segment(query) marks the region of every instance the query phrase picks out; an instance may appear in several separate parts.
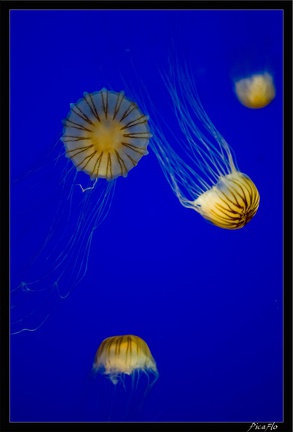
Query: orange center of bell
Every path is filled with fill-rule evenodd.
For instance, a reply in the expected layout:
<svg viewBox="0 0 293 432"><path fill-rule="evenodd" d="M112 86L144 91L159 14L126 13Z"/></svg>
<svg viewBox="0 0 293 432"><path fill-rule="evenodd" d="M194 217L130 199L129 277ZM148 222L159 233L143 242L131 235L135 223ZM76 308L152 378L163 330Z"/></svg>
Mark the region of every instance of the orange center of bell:
<svg viewBox="0 0 293 432"><path fill-rule="evenodd" d="M121 131L121 123L116 121L112 119L103 119L101 122L97 121L94 125L94 129L91 136L91 140L93 145L94 145L95 149L98 153L103 152L111 152L118 151L121 146L121 142L123 138L123 131Z"/></svg>

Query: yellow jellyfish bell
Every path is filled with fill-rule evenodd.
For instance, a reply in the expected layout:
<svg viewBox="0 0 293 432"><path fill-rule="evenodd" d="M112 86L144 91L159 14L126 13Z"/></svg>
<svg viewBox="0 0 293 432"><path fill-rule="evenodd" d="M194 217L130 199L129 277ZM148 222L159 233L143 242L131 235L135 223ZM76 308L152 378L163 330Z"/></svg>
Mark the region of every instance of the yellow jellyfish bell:
<svg viewBox="0 0 293 432"><path fill-rule="evenodd" d="M251 179L237 168L236 160L228 144L209 118L200 101L193 78L186 66L183 67L173 60L170 64L169 75L163 75L163 80L172 99L174 112L180 132L173 132L176 122L172 122L172 128L166 123L167 138L160 125L162 119L158 117L152 125L154 138L151 146L156 155L164 174L174 193L184 207L193 209L209 222L221 228L235 230L244 227L254 216L258 209L260 200L259 191ZM178 150L174 151L177 143Z"/></svg>
<svg viewBox="0 0 293 432"><path fill-rule="evenodd" d="M257 188L248 176L238 171L235 171L230 174L219 177L217 184L199 196L193 203L194 208L207 220L219 227L232 230L241 228L247 224L254 216L259 206L259 194Z"/></svg>
<svg viewBox="0 0 293 432"><path fill-rule="evenodd" d="M102 89L101 91L92 93L84 93L84 97L70 105L71 111L63 122L64 126L62 140L66 149L66 156L71 159L77 170L82 170L89 175L91 179L104 178L111 180L119 176L126 176L131 169L136 166L142 156L148 154L147 145L151 136L148 125L148 117L143 114L135 103L127 99L123 92L118 93Z"/></svg>
<svg viewBox="0 0 293 432"><path fill-rule="evenodd" d="M245 78L240 79L235 82L235 91L238 98L241 103L248 108L257 109L266 107L275 97L275 88L273 78L269 73L266 72L261 74L254 74Z"/></svg>
<svg viewBox="0 0 293 432"><path fill-rule="evenodd" d="M95 361L93 365L93 370L98 373L102 373L108 377L115 386L119 381L124 382L124 375L133 375L137 374L138 376L142 373L146 374L148 378L153 377L148 381L151 386L159 377L155 361L148 346L144 340L137 336L131 335L124 335L122 336L115 336L106 338L100 345L95 356Z"/></svg>

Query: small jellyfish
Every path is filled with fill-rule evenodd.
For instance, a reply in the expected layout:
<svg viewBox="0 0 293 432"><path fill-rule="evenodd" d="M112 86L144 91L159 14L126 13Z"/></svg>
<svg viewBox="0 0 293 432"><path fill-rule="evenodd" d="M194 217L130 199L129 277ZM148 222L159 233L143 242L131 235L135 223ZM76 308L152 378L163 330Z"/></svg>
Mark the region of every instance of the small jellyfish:
<svg viewBox="0 0 293 432"><path fill-rule="evenodd" d="M86 274L88 267L89 256L94 234L99 225L104 221L110 209L118 177L126 177L129 171L135 167L143 156L149 154L147 149L151 135L149 129L147 116L143 114L135 102L125 97L124 92L116 92L103 89L99 92L85 93L82 98L70 106L70 111L63 123L63 133L60 139L64 144L52 162L46 162L47 171L38 168L35 172L39 176L34 183L38 186L44 178L48 179L45 185L54 198L54 205L50 202L49 215L40 216L36 223L41 219L40 230L43 226L43 217L50 222L36 253L31 260L24 255L24 260L29 260L21 270L18 268L12 273L18 276L11 293L11 333L15 334L24 331L35 331L46 320L58 300L67 298L72 289L79 284ZM27 199L36 200L30 188L25 188L25 193L32 193ZM55 177L60 178L55 191L52 185ZM42 198L47 196L42 187ZM59 139L57 143L58 149L60 144ZM18 262L16 256L13 262ZM42 205L39 210L41 214Z"/></svg>
<svg viewBox="0 0 293 432"><path fill-rule="evenodd" d="M175 119L170 125L161 115L156 114L156 121L152 121L152 131L154 138L150 146L156 155L164 174L174 193L184 207L193 209L205 219L218 227L230 230L235 230L244 227L255 215L258 209L260 199L258 189L250 178L239 170L231 149L226 141L213 124L203 107L199 98L194 81L187 67L179 65L177 61L171 61L169 75L163 75L163 79L172 100ZM173 131L176 121L182 134ZM176 144L179 149L175 151ZM162 131L165 124L165 132Z"/></svg>
<svg viewBox="0 0 293 432"><path fill-rule="evenodd" d="M267 106L275 97L275 88L273 79L272 75L267 72L262 73L254 74L250 76L240 79L235 82L235 92L240 102L245 106L249 108L256 109L263 108Z"/></svg>
<svg viewBox="0 0 293 432"><path fill-rule="evenodd" d="M149 386L150 388L158 378L158 373L155 361L148 346L144 340L137 336L131 335L125 335L121 336L108 337L100 344L95 357L95 361L93 365L93 371L106 375L114 385L120 382L124 385L125 375L131 376L134 383L135 378L139 378L141 374L145 374L148 378Z"/></svg>
<svg viewBox="0 0 293 432"><path fill-rule="evenodd" d="M137 336L131 335L107 337L100 345L97 351L92 369L94 377L98 379L97 386L96 400L98 405L96 409L100 411L100 416L106 415L108 420L140 420L144 417L143 408L146 410L146 397L150 390L158 379L159 375L155 361L148 346L144 340Z"/></svg>

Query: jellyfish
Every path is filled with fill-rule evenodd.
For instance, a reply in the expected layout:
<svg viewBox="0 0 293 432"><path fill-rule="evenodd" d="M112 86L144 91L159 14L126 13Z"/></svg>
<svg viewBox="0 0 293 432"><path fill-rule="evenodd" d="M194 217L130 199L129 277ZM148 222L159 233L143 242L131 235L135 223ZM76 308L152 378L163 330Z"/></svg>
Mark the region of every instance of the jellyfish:
<svg viewBox="0 0 293 432"><path fill-rule="evenodd" d="M240 102L245 106L249 108L256 109L263 108L267 106L275 97L275 88L273 79L272 75L267 72L262 73L254 74L250 76L240 79L235 82L235 92Z"/></svg>
<svg viewBox="0 0 293 432"><path fill-rule="evenodd" d="M133 414L135 410L141 410L143 404L146 396L157 380L159 375L155 361L147 344L142 338L132 335L122 335L118 336L109 337L102 341L97 351L92 369L95 376L107 378L112 387L113 396L110 417L117 417L117 411L120 411L121 419ZM104 385L104 389L103 400L106 396L107 390Z"/></svg>
<svg viewBox="0 0 293 432"><path fill-rule="evenodd" d="M269 105L274 99L276 95L275 81L276 49L275 43L260 39L258 40L246 41L242 46L238 46L236 52L232 55L231 74L231 78L234 92L239 102L244 106L251 109L260 109Z"/></svg>
<svg viewBox="0 0 293 432"><path fill-rule="evenodd" d="M124 385L125 375L131 376L133 381L138 378L143 372L148 378L151 387L158 378L158 373L155 361L148 346L144 340L137 336L131 335L108 337L101 343L97 351L93 368L97 373L101 373L107 376L115 386L119 381Z"/></svg>
<svg viewBox="0 0 293 432"><path fill-rule="evenodd" d="M52 178L54 173L58 172L60 164L63 171L56 192L59 198L49 231L39 246L38 253L29 261L23 265L21 282L17 282L11 292L11 334L26 331L35 331L48 317L59 299L66 299L73 288L79 284L86 274L91 246L95 231L107 216L113 199L117 178L126 176L139 162L142 157L148 154L147 146L151 137L148 124L148 117L144 115L136 103L126 97L123 91L115 92L104 89L91 93L84 93L82 98L70 106L70 111L63 122L63 133L60 139L63 143L63 148L53 160L46 178ZM20 270L17 268L11 274L19 276Z"/></svg>
<svg viewBox="0 0 293 432"><path fill-rule="evenodd" d="M218 227L230 230L235 230L244 227L255 215L258 209L260 200L258 189L249 176L239 170L232 150L224 138L216 128L208 116L200 100L194 80L186 64L179 65L178 61L171 61L169 74L162 74L163 80L171 98L176 120L170 124L154 109L152 128L153 139L151 146L159 162L165 177L182 206L192 209L201 215L205 220ZM180 134L174 133L175 121L179 126Z"/></svg>
<svg viewBox="0 0 293 432"><path fill-rule="evenodd" d="M64 127L62 140L66 148L66 156L71 159L77 170L82 170L89 175L91 179L104 178L112 180L119 176L126 176L131 169L136 166L142 156L148 154L147 147L150 136L148 125L148 117L143 114L135 103L126 99L123 92L117 93L103 89L99 92L91 93L84 93L84 97L75 104L70 104L71 110L63 123Z"/></svg>

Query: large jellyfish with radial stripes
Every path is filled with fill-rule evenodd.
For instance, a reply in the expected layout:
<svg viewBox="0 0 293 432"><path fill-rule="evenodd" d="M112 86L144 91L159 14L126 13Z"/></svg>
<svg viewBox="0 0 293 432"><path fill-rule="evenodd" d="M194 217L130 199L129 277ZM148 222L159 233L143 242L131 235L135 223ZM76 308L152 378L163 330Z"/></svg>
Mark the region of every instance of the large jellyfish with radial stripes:
<svg viewBox="0 0 293 432"><path fill-rule="evenodd" d="M94 233L108 214L114 194L116 181L120 177L125 177L139 162L142 157L148 154L147 148L151 137L148 124L148 118L134 101L128 99L123 92L115 92L104 89L91 93L84 93L82 98L75 103L70 104L70 111L63 122L63 133L60 139L64 144L62 152L56 159L59 164L67 161L61 177L60 187L57 192L61 193L55 216L51 221L49 232L42 243L38 252L24 270L23 278L11 292L11 333L16 334L25 331L34 331L48 318L56 299L65 299L71 291L84 277L87 271L90 250ZM53 169L58 170L54 164Z"/></svg>
<svg viewBox="0 0 293 432"><path fill-rule="evenodd" d="M91 179L105 178L110 181L120 176L126 176L131 169L136 166L142 156L148 154L147 147L150 136L148 125L148 119L139 109L135 102L129 101L122 92L118 93L103 89L94 93L84 93L84 97L75 104L71 104L71 110L64 122L64 128L62 140L66 148L66 156L72 160L77 170L82 170L88 174Z"/></svg>

